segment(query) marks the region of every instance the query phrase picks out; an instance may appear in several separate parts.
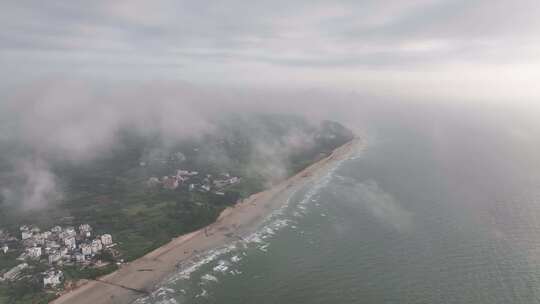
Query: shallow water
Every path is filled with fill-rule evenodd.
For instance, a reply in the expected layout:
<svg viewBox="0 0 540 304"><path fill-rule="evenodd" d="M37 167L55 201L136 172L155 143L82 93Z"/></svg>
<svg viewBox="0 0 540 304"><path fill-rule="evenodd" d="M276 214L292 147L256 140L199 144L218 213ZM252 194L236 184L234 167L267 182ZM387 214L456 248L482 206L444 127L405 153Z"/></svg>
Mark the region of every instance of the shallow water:
<svg viewBox="0 0 540 304"><path fill-rule="evenodd" d="M535 137L517 137L504 126L495 126L481 117L454 119L451 115L428 121L412 116L379 125L365 152L341 164L322 179L297 192L283 209L277 211L260 231L249 238L213 253L200 263L176 275L150 297L138 301L144 303L444 303L537 303L540 299L540 161L535 152L540 146Z"/></svg>

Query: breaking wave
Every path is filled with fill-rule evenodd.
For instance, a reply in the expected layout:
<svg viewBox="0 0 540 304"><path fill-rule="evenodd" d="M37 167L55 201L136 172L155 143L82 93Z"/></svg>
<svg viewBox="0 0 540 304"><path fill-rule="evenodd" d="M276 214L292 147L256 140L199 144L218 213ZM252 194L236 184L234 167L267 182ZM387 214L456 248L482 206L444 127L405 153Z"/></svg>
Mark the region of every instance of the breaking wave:
<svg viewBox="0 0 540 304"><path fill-rule="evenodd" d="M250 253L255 251L265 255L271 247L271 238L284 228L297 229L298 220L306 215L309 211L308 204L313 203L318 206L318 195L332 180L336 176L335 173L341 165L344 160L339 161L321 177L309 183L302 188L293 192L282 206L272 211L263 222L258 230L228 245L201 254L185 264L182 270L173 275L163 283L161 287L153 292L148 296L136 300L134 304L144 304L148 303L167 304L185 303L191 299L212 297L208 290L211 284L219 284L221 278L227 276L234 276L243 274L237 267ZM301 199L295 200L298 195Z"/></svg>

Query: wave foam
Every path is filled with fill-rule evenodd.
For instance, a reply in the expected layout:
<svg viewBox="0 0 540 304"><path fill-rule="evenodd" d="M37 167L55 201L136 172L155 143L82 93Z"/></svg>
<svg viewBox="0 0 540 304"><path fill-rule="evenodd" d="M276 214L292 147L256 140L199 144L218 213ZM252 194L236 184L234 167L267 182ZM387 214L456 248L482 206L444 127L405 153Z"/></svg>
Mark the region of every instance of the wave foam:
<svg viewBox="0 0 540 304"><path fill-rule="evenodd" d="M299 229L296 225L296 221L289 218L284 218L285 213L291 206L291 200L297 193L298 190L293 192L280 208L273 210L263 222L260 229L237 241L227 246L212 250L196 257L183 269L169 278L164 284L166 286L171 286L181 280L189 280L192 274L203 266L220 259L212 269L213 272L222 275L239 275L243 273L236 269L231 269L232 266L242 260L238 253L226 260L222 257L236 250L254 248L260 251L267 252L270 245L269 239L276 235L276 233L285 227L289 226L293 229ZM318 195L321 189L325 188L330 182L334 176L336 171L341 165L344 160L340 160L321 177L316 182L312 182L309 189L299 201L294 204L295 207L290 215L294 218L300 218L307 214L308 210L307 205L312 202L319 206ZM170 288L161 287L149 296L137 300L135 303L140 304L147 303L147 300L153 300L157 303L170 304L178 304L173 296L178 294L174 289ZM207 272L199 278L203 282L219 282L219 278ZM208 292L205 288L200 291L194 298L204 297L208 297ZM181 294L187 295L186 289L181 289ZM242 251L241 256L247 256L247 251ZM304 230L299 232L303 234Z"/></svg>

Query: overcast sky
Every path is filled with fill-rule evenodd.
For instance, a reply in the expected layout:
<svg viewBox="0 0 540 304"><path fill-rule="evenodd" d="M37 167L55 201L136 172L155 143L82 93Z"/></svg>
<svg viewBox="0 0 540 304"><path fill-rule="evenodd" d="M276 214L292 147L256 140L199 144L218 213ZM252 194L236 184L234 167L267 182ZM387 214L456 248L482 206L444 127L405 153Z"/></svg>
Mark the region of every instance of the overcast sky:
<svg viewBox="0 0 540 304"><path fill-rule="evenodd" d="M521 138L539 138L522 119L506 119L516 103L537 124L537 112L528 109L540 102L540 0L362 0L340 1L296 0L251 1L103 0L16 0L3 1L0 13L0 148L14 152L13 174L24 179L22 193L0 187L0 196L11 201L18 196L25 206L42 206L61 193L47 161L51 156L76 162L91 159L117 144L116 132L126 126L142 132L153 131L171 139L205 132L212 127L213 118L227 112L295 112L314 119L337 119L360 134L373 118L399 119L403 114L435 120L457 105L462 106L453 120L457 123L472 109L480 111ZM495 116L485 105L491 102L503 107ZM431 107L415 107L417 102L424 106L427 101Z"/></svg>
<svg viewBox="0 0 540 304"><path fill-rule="evenodd" d="M101 80L144 81L152 80L181 81L200 85L265 87L278 88L288 87L344 89L362 93L420 98L499 100L535 102L540 96L540 3L536 0L377 0L331 1L303 0L241 1L237 0L219 1L134 0L108 1L37 1L4 1L0 13L0 81L4 85L29 84L34 81L84 77Z"/></svg>

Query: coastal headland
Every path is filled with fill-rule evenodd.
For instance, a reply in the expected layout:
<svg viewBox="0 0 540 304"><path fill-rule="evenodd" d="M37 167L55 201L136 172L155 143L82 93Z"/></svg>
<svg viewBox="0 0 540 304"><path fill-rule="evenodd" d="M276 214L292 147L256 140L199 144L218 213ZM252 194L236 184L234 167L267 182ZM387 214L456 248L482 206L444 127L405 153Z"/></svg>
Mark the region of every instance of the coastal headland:
<svg viewBox="0 0 540 304"><path fill-rule="evenodd" d="M211 250L236 240L241 236L255 231L263 221L271 212L285 203L289 197L308 182L316 180L340 161L348 158L361 148L361 141L357 138L337 148L328 156L312 164L293 176L275 185L269 189L252 195L248 198L224 210L220 215L215 223L193 232L175 238L165 245L152 251L144 256L122 266L119 270L95 280L88 281L73 290L66 293L51 303L55 304L65 304L72 303L85 304L108 303L129 303L140 297L152 292L157 285L179 269L184 264Z"/></svg>

